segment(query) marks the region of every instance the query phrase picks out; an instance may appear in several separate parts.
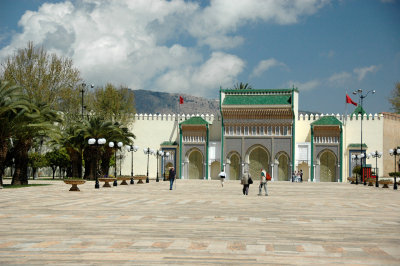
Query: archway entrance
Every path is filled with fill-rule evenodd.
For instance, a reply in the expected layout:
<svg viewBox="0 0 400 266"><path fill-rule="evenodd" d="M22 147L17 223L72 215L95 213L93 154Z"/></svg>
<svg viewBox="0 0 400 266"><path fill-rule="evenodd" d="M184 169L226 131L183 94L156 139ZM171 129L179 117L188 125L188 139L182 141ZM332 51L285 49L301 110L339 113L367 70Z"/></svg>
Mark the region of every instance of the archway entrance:
<svg viewBox="0 0 400 266"><path fill-rule="evenodd" d="M302 170L303 174L303 181L308 181L309 177L310 179L309 169L309 165L306 163L304 162L298 165L298 169L299 171Z"/></svg>
<svg viewBox="0 0 400 266"><path fill-rule="evenodd" d="M195 150L191 152L189 156L189 179L203 179L203 157L199 150Z"/></svg>
<svg viewBox="0 0 400 266"><path fill-rule="evenodd" d="M216 161L215 161L211 163L211 179L214 180L218 180L220 179L218 175L220 172L220 162Z"/></svg>
<svg viewBox="0 0 400 266"><path fill-rule="evenodd" d="M172 166L173 168L173 164L170 162L168 162L165 167L164 170L165 175L166 179L170 180L169 179L169 171ZM175 170L176 172L176 169Z"/></svg>
<svg viewBox="0 0 400 266"><path fill-rule="evenodd" d="M233 154L230 158L229 176L229 179L232 180L239 180L240 178L240 160L238 155L237 154Z"/></svg>
<svg viewBox="0 0 400 266"><path fill-rule="evenodd" d="M335 182L336 180L336 161L337 163L336 157L334 153L328 150L326 150L321 154L320 159L320 182Z"/></svg>
<svg viewBox="0 0 400 266"><path fill-rule="evenodd" d="M283 153L279 155L277 161L278 159L279 164L278 169L278 181L288 181L289 179L289 174L288 176L289 170L288 172L289 163L288 156L285 154Z"/></svg>
<svg viewBox="0 0 400 266"><path fill-rule="evenodd" d="M260 179L261 169L266 169L267 173L268 172L269 158L269 156L267 152L264 148L260 147L256 147L250 152L249 157L249 170L251 175L253 179Z"/></svg>

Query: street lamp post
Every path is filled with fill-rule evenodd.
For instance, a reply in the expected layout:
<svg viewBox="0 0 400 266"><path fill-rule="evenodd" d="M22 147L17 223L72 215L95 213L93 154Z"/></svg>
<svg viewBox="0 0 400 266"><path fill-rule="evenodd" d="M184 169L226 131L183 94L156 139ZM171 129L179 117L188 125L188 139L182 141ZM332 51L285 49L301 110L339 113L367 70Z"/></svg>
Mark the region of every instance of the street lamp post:
<svg viewBox="0 0 400 266"><path fill-rule="evenodd" d="M95 159L95 189L99 189L99 184L97 171L98 165L98 146L106 143L106 139L102 138L97 139L95 138L91 138L88 140L88 144L91 145L95 145L96 150Z"/></svg>
<svg viewBox="0 0 400 266"><path fill-rule="evenodd" d="M370 156L376 159L376 166L375 170L376 178L376 182L375 186L378 187L379 187L378 179L378 175L377 160L379 157L380 159L383 154L384 153L376 151L372 153L370 153Z"/></svg>
<svg viewBox="0 0 400 266"><path fill-rule="evenodd" d="M396 176L397 170L396 164L397 164L396 156L399 155L400 155L400 147L396 147L398 148L390 149L389 152L391 156L394 156L394 184L393 189L396 190L397 190Z"/></svg>
<svg viewBox="0 0 400 266"><path fill-rule="evenodd" d="M82 85L82 87L80 91L82 94L81 104L82 112L81 110L82 119L83 121L84 117L84 110L86 107L84 104L84 96L86 85L85 83L80 84ZM91 88L94 88L94 86L95 85L91 84Z"/></svg>
<svg viewBox="0 0 400 266"><path fill-rule="evenodd" d="M115 156L114 169L114 175L115 179L113 183L113 186L117 186L118 185L117 180L117 149L120 149L123 145L123 143L121 142L116 143L117 145L117 147L115 147L115 151L114 158ZM115 146L114 142L109 142L109 147L112 148ZM120 176L121 174L121 168L120 170Z"/></svg>
<svg viewBox="0 0 400 266"><path fill-rule="evenodd" d="M155 153L156 158L157 156L157 171L156 182L159 182L159 161L158 161L160 156L164 155L163 154L163 151L157 150Z"/></svg>
<svg viewBox="0 0 400 266"><path fill-rule="evenodd" d="M358 165L358 160L360 160L361 161L364 156L364 154L361 154L355 155L354 154L351 156L352 160L356 162L356 168ZM356 185L358 185L358 175L356 171Z"/></svg>
<svg viewBox="0 0 400 266"><path fill-rule="evenodd" d="M163 152L162 159L163 157L163 162L162 160L164 168L163 169L163 181L166 181L165 174L165 158L169 157L170 155L170 153L168 152Z"/></svg>
<svg viewBox="0 0 400 266"><path fill-rule="evenodd" d="M148 146L148 148L145 148L143 151L145 152L143 153L147 155L147 174L146 183L149 183L149 156L150 154L154 154L155 152L152 148L151 150Z"/></svg>
<svg viewBox="0 0 400 266"><path fill-rule="evenodd" d="M360 121L361 125L361 137L360 150L360 154L363 154L363 147L362 149L363 141L363 137L362 126L363 116L364 116L362 112L363 110L362 105L363 107L363 99L367 97L370 92L372 92L373 95L376 91L375 90L371 90L369 91L365 94L363 94L363 90L361 89L359 89L353 92L354 95L358 95L360 99L360 104L361 108L360 113L361 111L361 117ZM360 161L361 165L361 174L363 179L366 179L364 178L363 167L363 160ZM364 182L365 184L365 181ZM357 183L358 185L358 182Z"/></svg>
<svg viewBox="0 0 400 266"><path fill-rule="evenodd" d="M133 173L133 152L136 152L139 148L138 146L128 145L127 144L126 148L128 152L131 152L131 179L130 184L134 184Z"/></svg>

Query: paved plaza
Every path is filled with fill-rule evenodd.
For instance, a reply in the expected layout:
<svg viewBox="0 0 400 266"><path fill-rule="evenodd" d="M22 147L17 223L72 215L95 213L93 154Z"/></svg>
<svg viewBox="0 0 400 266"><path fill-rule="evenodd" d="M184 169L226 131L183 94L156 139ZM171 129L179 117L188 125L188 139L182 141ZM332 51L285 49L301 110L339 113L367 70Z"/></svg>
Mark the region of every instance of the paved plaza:
<svg viewBox="0 0 400 266"><path fill-rule="evenodd" d="M81 192L69 192L69 186L60 181L44 181L36 180L29 183L52 183L48 186L0 190L0 199L2 206L0 214L0 265L65 264L91 265L96 264L116 265L177 264L197 265L206 264L231 264L324 265L342 264L353 265L400 265L400 191L343 183L305 183L269 182L269 197L257 196L258 185L251 185L249 196L242 195L240 182L228 181L222 189L219 181L178 180L176 190L169 191L169 181L156 183L153 179L149 184L141 184L95 189L92 181L79 186Z"/></svg>

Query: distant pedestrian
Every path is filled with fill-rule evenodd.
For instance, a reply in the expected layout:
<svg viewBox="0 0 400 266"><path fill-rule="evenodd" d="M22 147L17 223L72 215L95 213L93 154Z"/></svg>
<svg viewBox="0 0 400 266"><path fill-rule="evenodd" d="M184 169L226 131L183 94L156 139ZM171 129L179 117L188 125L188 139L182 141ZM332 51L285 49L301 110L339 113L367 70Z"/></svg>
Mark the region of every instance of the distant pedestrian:
<svg viewBox="0 0 400 266"><path fill-rule="evenodd" d="M295 172L292 172L292 177L291 182L294 182L295 178Z"/></svg>
<svg viewBox="0 0 400 266"><path fill-rule="evenodd" d="M172 190L174 181L175 181L175 177L176 173L174 167L171 167L169 171L169 176L170 186L170 190Z"/></svg>
<svg viewBox="0 0 400 266"><path fill-rule="evenodd" d="M264 187L265 192L265 196L268 196L267 189L267 180L266 175L267 177L266 171L263 169L261 169L261 173L259 189L259 194L257 195L261 196L262 194L262 187Z"/></svg>
<svg viewBox="0 0 400 266"><path fill-rule="evenodd" d="M223 171L219 173L219 176L221 180L221 186L223 187L224 186L225 176L226 178L226 173Z"/></svg>
<svg viewBox="0 0 400 266"><path fill-rule="evenodd" d="M304 171L300 170L300 182L303 182L303 172Z"/></svg>
<svg viewBox="0 0 400 266"><path fill-rule="evenodd" d="M249 186L252 182L251 176L249 172L247 171L249 170L245 170L244 174L242 176L241 183L243 186L243 195L248 195L249 187Z"/></svg>

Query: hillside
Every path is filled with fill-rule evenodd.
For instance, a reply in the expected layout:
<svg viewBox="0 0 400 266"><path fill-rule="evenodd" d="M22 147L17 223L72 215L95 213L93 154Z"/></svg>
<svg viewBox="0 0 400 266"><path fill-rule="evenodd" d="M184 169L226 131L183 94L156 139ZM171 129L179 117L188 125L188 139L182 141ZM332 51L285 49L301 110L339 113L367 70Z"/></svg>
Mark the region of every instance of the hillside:
<svg viewBox="0 0 400 266"><path fill-rule="evenodd" d="M166 114L182 113L187 114L210 114L219 115L219 99L208 99L184 94L172 93L159 92L144 90L132 90L135 96L136 112L138 113L157 114L155 113ZM298 110L300 114L307 114L316 113L318 112L302 111ZM184 104L179 105L179 96L182 96L184 99Z"/></svg>
<svg viewBox="0 0 400 266"><path fill-rule="evenodd" d="M143 90L133 90L135 96L136 112L139 113L156 114L154 113L169 114L179 113L192 114L212 114L216 115L219 111L219 101L215 99L208 99L189 95L173 93L158 92ZM183 104L179 104L179 96L181 96L185 99Z"/></svg>

